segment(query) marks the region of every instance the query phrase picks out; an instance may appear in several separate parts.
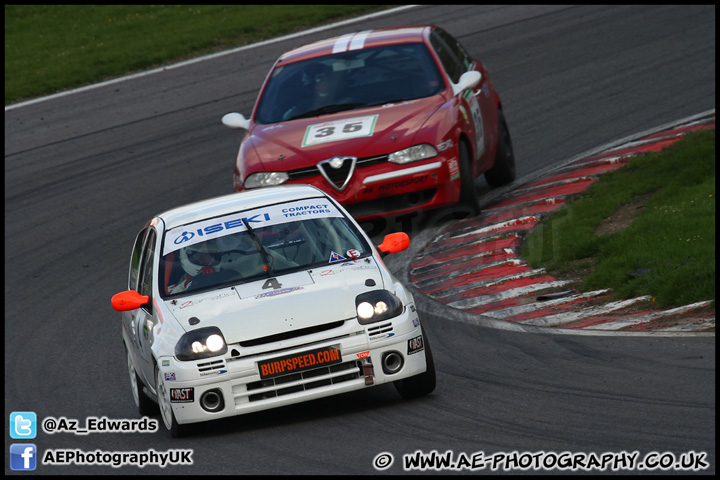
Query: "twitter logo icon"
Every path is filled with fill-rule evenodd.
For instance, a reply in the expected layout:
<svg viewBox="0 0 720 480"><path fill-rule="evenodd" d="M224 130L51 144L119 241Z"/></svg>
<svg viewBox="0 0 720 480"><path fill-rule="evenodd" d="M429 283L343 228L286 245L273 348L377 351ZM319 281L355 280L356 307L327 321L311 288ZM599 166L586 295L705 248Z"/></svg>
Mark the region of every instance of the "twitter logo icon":
<svg viewBox="0 0 720 480"><path fill-rule="evenodd" d="M36 437L37 433L37 417L35 412L12 412L10 415L10 424L9 422L10 437L16 439L31 439Z"/></svg>

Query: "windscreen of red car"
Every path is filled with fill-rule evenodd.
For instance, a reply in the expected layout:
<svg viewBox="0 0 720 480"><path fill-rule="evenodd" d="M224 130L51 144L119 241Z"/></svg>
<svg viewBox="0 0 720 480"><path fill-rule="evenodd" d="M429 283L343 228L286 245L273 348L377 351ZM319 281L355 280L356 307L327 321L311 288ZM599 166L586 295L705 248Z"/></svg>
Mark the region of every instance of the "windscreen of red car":
<svg viewBox="0 0 720 480"><path fill-rule="evenodd" d="M354 109L428 97L440 93L445 87L433 58L424 43L408 43L349 51L278 66L271 74L259 100L254 121L259 124L269 124Z"/></svg>

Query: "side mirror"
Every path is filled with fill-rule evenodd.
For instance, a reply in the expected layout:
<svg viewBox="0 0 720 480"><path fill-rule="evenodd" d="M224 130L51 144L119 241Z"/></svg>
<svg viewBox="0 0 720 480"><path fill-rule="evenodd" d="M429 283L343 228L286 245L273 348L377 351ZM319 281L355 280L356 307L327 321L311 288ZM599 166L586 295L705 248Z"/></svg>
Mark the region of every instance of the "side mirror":
<svg viewBox="0 0 720 480"><path fill-rule="evenodd" d="M112 297L111 302L112 307L117 311L130 311L141 307L149 302L149 296L139 294L137 291L129 290L117 294Z"/></svg>
<svg viewBox="0 0 720 480"><path fill-rule="evenodd" d="M245 118L242 114L234 112L226 114L222 118L222 123L226 126L236 129L249 129L250 124L250 120Z"/></svg>
<svg viewBox="0 0 720 480"><path fill-rule="evenodd" d="M482 78L482 73L475 71L470 71L463 73L457 84L453 84L453 90L455 95L457 95L466 89L471 89L477 86L480 82Z"/></svg>
<svg viewBox="0 0 720 480"><path fill-rule="evenodd" d="M387 254L393 254L398 253L407 249L410 243L409 236L403 232L398 232L386 235L382 243L377 247L383 256Z"/></svg>

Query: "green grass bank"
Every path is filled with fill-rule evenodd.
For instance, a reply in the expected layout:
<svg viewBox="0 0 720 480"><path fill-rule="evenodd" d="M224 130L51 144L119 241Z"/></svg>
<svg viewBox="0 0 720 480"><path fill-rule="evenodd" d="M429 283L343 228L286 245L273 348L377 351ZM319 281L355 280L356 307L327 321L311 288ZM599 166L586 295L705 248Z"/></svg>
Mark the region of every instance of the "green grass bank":
<svg viewBox="0 0 720 480"><path fill-rule="evenodd" d="M85 5L5 5L5 104L61 91L133 72L278 36L386 8L381 5Z"/></svg>
<svg viewBox="0 0 720 480"><path fill-rule="evenodd" d="M651 294L659 307L666 308L715 299L715 129L691 134L664 151L633 157L625 167L604 175L583 193L571 199L564 208L549 216L528 235L523 247L523 256L535 268L543 267L556 277L578 277L578 272L583 272L582 291L611 288L618 300ZM614 222L616 228L603 228Z"/></svg>

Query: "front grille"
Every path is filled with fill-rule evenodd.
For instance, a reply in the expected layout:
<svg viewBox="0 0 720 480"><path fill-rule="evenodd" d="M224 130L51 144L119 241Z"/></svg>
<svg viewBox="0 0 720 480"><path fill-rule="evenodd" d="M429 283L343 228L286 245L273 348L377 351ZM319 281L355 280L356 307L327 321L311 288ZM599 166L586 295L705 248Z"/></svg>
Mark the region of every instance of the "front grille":
<svg viewBox="0 0 720 480"><path fill-rule="evenodd" d="M317 168L339 189L342 189L348 180L354 167L353 166L353 161L345 160L340 168L333 168L326 163L324 164L318 164Z"/></svg>
<svg viewBox="0 0 720 480"><path fill-rule="evenodd" d="M291 180L295 180L320 175L317 165L314 166L293 170L287 172ZM388 158L387 154L378 156L358 158L355 169L364 168L386 162ZM347 176L347 169L343 168L337 173L333 173L331 168L326 168L326 171L332 180L342 184ZM349 169L349 162L346 162L348 167ZM335 178L337 175L337 181Z"/></svg>
<svg viewBox="0 0 720 480"><path fill-rule="evenodd" d="M429 202L435 197L437 190L434 188L390 196L375 199L361 202L345 204L343 206L352 216L356 218L396 211L404 209L417 207Z"/></svg>
<svg viewBox="0 0 720 480"><path fill-rule="evenodd" d="M233 393L236 405L248 402L254 402L331 385L351 381L362 377L361 364L358 360L343 363L292 374L285 375L270 379L262 380L250 383L245 386L241 385L233 387Z"/></svg>

